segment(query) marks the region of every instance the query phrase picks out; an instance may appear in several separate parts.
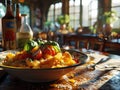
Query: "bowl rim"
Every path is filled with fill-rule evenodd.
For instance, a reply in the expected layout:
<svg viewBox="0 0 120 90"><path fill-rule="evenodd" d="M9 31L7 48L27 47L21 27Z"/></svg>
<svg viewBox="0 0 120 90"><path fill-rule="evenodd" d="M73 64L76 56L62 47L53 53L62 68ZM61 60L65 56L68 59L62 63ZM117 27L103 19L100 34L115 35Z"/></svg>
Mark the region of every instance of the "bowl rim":
<svg viewBox="0 0 120 90"><path fill-rule="evenodd" d="M79 53L84 56L84 60L85 61L79 60L83 62L78 63L68 66L55 68L36 68L22 67L17 67L4 65L2 63L3 60L1 58L0 63L0 68L4 68L2 69L6 68L20 70L52 70L65 69L79 66L85 64L87 61L88 55L82 52L77 49L73 49L65 50L67 49L62 49L64 52L64 50L67 51L74 51ZM13 51L14 54L15 50L13 50ZM11 52L12 50L8 50ZM6 52L8 51L4 51L2 52ZM1 52L0 51L0 53L1 53Z"/></svg>

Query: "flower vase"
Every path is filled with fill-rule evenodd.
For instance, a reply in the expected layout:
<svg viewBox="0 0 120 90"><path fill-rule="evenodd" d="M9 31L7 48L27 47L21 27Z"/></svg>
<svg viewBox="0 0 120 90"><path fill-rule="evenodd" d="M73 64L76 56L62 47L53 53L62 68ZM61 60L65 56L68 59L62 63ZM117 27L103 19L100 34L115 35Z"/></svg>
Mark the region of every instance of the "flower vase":
<svg viewBox="0 0 120 90"><path fill-rule="evenodd" d="M108 40L109 40L111 35L112 29L112 28L111 24L104 24L103 26L103 30L104 38Z"/></svg>
<svg viewBox="0 0 120 90"><path fill-rule="evenodd" d="M60 27L60 32L63 34L67 34L68 32L68 30L66 28L66 24L62 24Z"/></svg>

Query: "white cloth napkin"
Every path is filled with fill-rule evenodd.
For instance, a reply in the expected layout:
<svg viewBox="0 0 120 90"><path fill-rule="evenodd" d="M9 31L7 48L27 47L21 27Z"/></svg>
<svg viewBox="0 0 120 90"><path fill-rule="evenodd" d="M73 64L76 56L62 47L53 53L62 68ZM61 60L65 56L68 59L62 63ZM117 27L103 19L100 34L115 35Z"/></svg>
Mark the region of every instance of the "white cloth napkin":
<svg viewBox="0 0 120 90"><path fill-rule="evenodd" d="M119 55L117 58L117 55L110 56L113 57L109 60L103 63L96 65L96 69L105 70L113 70L111 69L115 70L113 69L118 70L120 70L120 60ZM89 57L90 60L90 57L93 57L94 61L94 63L96 63L102 58L104 58L109 57L100 53L91 53L86 55L90 56Z"/></svg>

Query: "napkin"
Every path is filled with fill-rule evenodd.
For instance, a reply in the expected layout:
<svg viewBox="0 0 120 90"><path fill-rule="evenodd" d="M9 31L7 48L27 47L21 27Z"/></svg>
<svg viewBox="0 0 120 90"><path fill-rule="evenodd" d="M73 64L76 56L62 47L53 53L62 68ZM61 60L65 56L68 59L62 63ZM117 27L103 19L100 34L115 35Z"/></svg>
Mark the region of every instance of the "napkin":
<svg viewBox="0 0 120 90"><path fill-rule="evenodd" d="M108 55L108 56L101 53L89 53L91 54L86 54L90 57L88 58L92 60L88 60L90 61L94 61L93 65L95 63L96 63L102 58L110 57L111 59L103 63L96 65L96 69L101 70L120 70L120 57L119 59L120 56L116 55ZM91 58L92 56L92 59Z"/></svg>

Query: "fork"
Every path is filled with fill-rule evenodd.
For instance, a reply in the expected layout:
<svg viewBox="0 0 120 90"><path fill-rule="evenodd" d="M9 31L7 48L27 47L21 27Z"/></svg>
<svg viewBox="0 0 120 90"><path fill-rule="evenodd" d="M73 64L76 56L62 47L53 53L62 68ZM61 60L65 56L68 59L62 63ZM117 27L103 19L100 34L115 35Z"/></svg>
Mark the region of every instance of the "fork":
<svg viewBox="0 0 120 90"><path fill-rule="evenodd" d="M92 65L90 65L86 68L91 69L95 70L96 65L103 63L109 60L110 59L112 58L108 57L104 57L106 58L101 58L98 62Z"/></svg>

